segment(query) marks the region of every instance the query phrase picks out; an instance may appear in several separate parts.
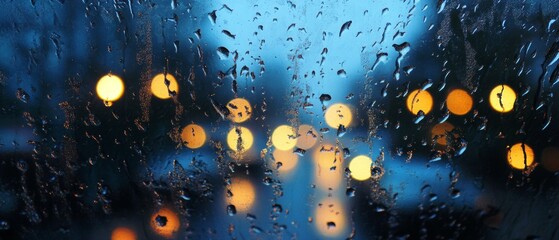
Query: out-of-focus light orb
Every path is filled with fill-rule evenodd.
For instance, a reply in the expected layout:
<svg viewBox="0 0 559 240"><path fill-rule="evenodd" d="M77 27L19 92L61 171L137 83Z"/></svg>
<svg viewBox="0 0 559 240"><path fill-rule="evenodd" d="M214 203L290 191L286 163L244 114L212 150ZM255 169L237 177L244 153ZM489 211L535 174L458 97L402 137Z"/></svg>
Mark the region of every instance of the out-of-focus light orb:
<svg viewBox="0 0 559 240"><path fill-rule="evenodd" d="M255 201L256 192L254 186L250 181L243 178L232 178L231 183L229 186L229 190L233 196L228 197L225 201L229 204L234 205L237 212L244 213L248 212L252 207Z"/></svg>
<svg viewBox="0 0 559 240"><path fill-rule="evenodd" d="M523 170L527 165L527 167L531 166L534 160L534 153L531 147L526 144L524 144L524 149L523 151L522 143L518 143L514 145L509 149L507 157L509 165L513 168ZM526 165L525 163L526 160Z"/></svg>
<svg viewBox="0 0 559 240"><path fill-rule="evenodd" d="M447 138L448 134L452 134L450 133L453 129L454 131L454 126L451 124L447 122L443 122L436 125L432 128L431 133L431 138L434 139L436 138L436 143L440 145L445 146L447 145Z"/></svg>
<svg viewBox="0 0 559 240"><path fill-rule="evenodd" d="M294 128L290 126L286 125L282 125L280 126L279 126L273 131L271 140L273 145L276 149L283 150L289 150L296 146L297 140L297 135Z"/></svg>
<svg viewBox="0 0 559 240"><path fill-rule="evenodd" d="M315 226L320 233L324 236L331 237L338 237L346 233L347 223L347 218L344 207L340 200L329 197L324 199L320 201L316 207L315 212L315 219L314 217Z"/></svg>
<svg viewBox="0 0 559 240"><path fill-rule="evenodd" d="M473 104L473 100L469 93L461 89L455 89L450 92L447 97L446 102L447 107L449 111L450 112L456 115L464 115L468 113L472 108Z"/></svg>
<svg viewBox="0 0 559 240"><path fill-rule="evenodd" d="M182 130L181 134L181 138L184 143L187 147L191 149L195 149L199 148L203 146L206 140L206 134L203 128L200 126L196 124L190 124L186 126Z"/></svg>
<svg viewBox="0 0 559 240"><path fill-rule="evenodd" d="M325 118L327 125L328 125L332 128L336 129L341 125L348 127L352 120L352 113L350 107L344 104L338 103L332 105L328 107L325 113Z"/></svg>
<svg viewBox="0 0 559 240"><path fill-rule="evenodd" d="M371 169L372 159L365 155L359 155L351 160L350 165L349 163L349 168L351 172L351 177L356 180L361 181L368 180L371 176Z"/></svg>
<svg viewBox="0 0 559 240"><path fill-rule="evenodd" d="M318 138L318 134L317 132L312 126L303 124L298 127L298 131L297 132L298 136L297 140L296 147L307 150L308 149L312 148L316 143Z"/></svg>
<svg viewBox="0 0 559 240"><path fill-rule="evenodd" d="M124 92L124 84L121 78L113 74L107 74L99 79L96 86L96 91L99 98L108 104L109 104L121 98Z"/></svg>
<svg viewBox="0 0 559 240"><path fill-rule="evenodd" d="M409 111L415 115L417 115L419 111L423 111L424 114L428 114L431 110L433 105L433 100L432 96L428 91L420 89L417 89L408 94L407 100L406 101L406 105Z"/></svg>
<svg viewBox="0 0 559 240"><path fill-rule="evenodd" d="M135 232L131 229L127 227L116 227L112 232L111 236L111 240L136 240L137 238L137 236Z"/></svg>
<svg viewBox="0 0 559 240"><path fill-rule="evenodd" d="M288 150L283 150L275 149L272 154L274 159L276 163L281 162L281 167L277 170L281 173L286 173L290 172L293 168L295 168L298 162L298 155L292 151Z"/></svg>
<svg viewBox="0 0 559 240"><path fill-rule="evenodd" d="M343 169L341 164L343 160L342 155L343 155L339 148L329 144L324 144L316 149L313 157L315 165L315 178L316 184L319 188L323 190L327 190L330 188L335 189L339 186L343 179L343 174L342 176Z"/></svg>
<svg viewBox="0 0 559 240"><path fill-rule="evenodd" d="M174 91L177 95L178 94L179 88L178 83L173 75L169 74L158 74L152 79L151 84L151 90L153 95L158 98L163 99L168 99L171 97L169 93ZM165 77L169 82L169 86L167 86L165 82Z"/></svg>
<svg viewBox="0 0 559 240"><path fill-rule="evenodd" d="M172 238L180 228L180 221L179 217L176 213L171 210L167 208L163 208L151 216L150 221L150 225L155 232L160 235L166 238Z"/></svg>
<svg viewBox="0 0 559 240"><path fill-rule="evenodd" d="M549 170L547 171L555 172L559 171L559 148L555 147L546 147L542 152L542 163L545 169Z"/></svg>
<svg viewBox="0 0 559 240"><path fill-rule="evenodd" d="M489 101L491 106L495 111L503 113L510 112L514 108L514 104L516 100L516 93L512 88L507 85L498 85L490 91Z"/></svg>
<svg viewBox="0 0 559 240"><path fill-rule="evenodd" d="M227 107L230 112L228 116L229 119L233 122L237 123L241 123L246 121L251 118L252 112L252 108L250 104L246 99L240 98L235 98L230 101L227 105Z"/></svg>
<svg viewBox="0 0 559 240"><path fill-rule="evenodd" d="M248 128L242 127L233 127L229 132L227 136L227 143L230 149L234 150L236 152L241 153L246 151L252 147L254 139L253 136L251 132Z"/></svg>

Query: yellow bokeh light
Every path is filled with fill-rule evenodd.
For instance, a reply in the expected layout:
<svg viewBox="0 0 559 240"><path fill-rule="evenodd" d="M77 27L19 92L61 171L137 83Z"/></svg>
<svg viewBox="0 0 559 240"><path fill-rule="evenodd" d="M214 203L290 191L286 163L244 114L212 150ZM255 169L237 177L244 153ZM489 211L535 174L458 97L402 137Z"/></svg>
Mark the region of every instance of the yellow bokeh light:
<svg viewBox="0 0 559 240"><path fill-rule="evenodd" d="M446 99L446 104L449 111L450 112L456 115L464 115L468 113L472 108L473 104L473 100L469 93L461 89L456 89L451 91L448 95Z"/></svg>
<svg viewBox="0 0 559 240"><path fill-rule="evenodd" d="M248 180L241 178L233 178L229 187L230 192L233 193L231 197L227 198L227 204L234 205L237 212L245 213L249 211L252 207L254 203L255 199L255 195L256 191L252 183Z"/></svg>
<svg viewBox="0 0 559 240"><path fill-rule="evenodd" d="M332 105L328 107L325 113L325 118L326 122L331 128L335 128L336 129L341 125L348 127L352 120L352 114L351 110L347 105L339 103Z"/></svg>
<svg viewBox="0 0 559 240"><path fill-rule="evenodd" d="M177 214L171 210L167 208L162 208L157 212L152 215L150 219L150 225L153 230L158 234L166 238L172 238L178 231L180 227L180 220Z"/></svg>
<svg viewBox="0 0 559 240"><path fill-rule="evenodd" d="M321 201L316 205L314 220L315 218L315 226L322 235L329 237L338 237L346 233L347 223L347 218L344 207L340 200L331 198L326 198Z"/></svg>
<svg viewBox="0 0 559 240"><path fill-rule="evenodd" d="M195 149L199 148L203 146L206 140L206 134L203 128L200 126L196 124L190 124L186 126L182 130L181 134L181 138L182 140L188 148Z"/></svg>
<svg viewBox="0 0 559 240"><path fill-rule="evenodd" d="M227 136L227 143L230 149L231 149L239 153L245 152L247 150L251 148L254 140L253 136L251 132L248 128L242 127L233 127L229 132Z"/></svg>
<svg viewBox="0 0 559 240"><path fill-rule="evenodd" d="M447 137L449 133L453 130L454 130L454 126L451 124L447 122L443 122L436 125L432 128L431 133L431 138L434 139L436 138L436 143L440 145L445 146L447 145Z"/></svg>
<svg viewBox="0 0 559 240"><path fill-rule="evenodd" d="M408 94L407 100L406 101L406 105L409 111L415 115L417 115L420 110L423 111L424 114L428 114L431 110L433 105L433 99L431 95L428 91L420 89L417 89Z"/></svg>
<svg viewBox="0 0 559 240"><path fill-rule="evenodd" d="M517 143L510 148L507 155L508 162L511 167L522 170L524 170L526 165L527 167L531 166L534 160L534 153L531 147L526 144L524 144L524 148L523 150L522 143Z"/></svg>
<svg viewBox="0 0 559 240"><path fill-rule="evenodd" d="M280 173L286 173L291 171L297 165L298 161L298 155L292 151L287 151L276 149L273 152L273 159L274 157L276 163L281 162L282 166L278 169Z"/></svg>
<svg viewBox="0 0 559 240"><path fill-rule="evenodd" d="M343 176L342 173L343 172L342 165L342 154L340 150L334 146L329 144L325 144L316 149L314 154L315 170L315 178L316 184L320 189L327 190L330 188L334 189L338 187L342 181Z"/></svg>
<svg viewBox="0 0 559 240"><path fill-rule="evenodd" d="M283 150L289 150L296 146L297 141L295 129L293 127L285 125L280 125L282 126L279 126L273 131L271 140L273 145L276 149Z"/></svg>
<svg viewBox="0 0 559 240"><path fill-rule="evenodd" d="M179 89L178 84L175 78L175 77L170 74L158 74L152 79L151 84L151 91L154 96L161 99L168 99L171 97L169 91L173 92L174 91L177 95ZM168 87L165 83L165 78L169 81L169 85Z"/></svg>
<svg viewBox="0 0 559 240"><path fill-rule="evenodd" d="M115 101L122 97L124 90L124 84L121 78L117 76L112 74L108 74L99 79L96 86L96 91L99 98L105 102L110 103Z"/></svg>
<svg viewBox="0 0 559 240"><path fill-rule="evenodd" d="M236 98L232 100L227 104L227 107L230 112L228 116L228 118L232 121L236 123L239 123L244 122L250 118L252 114L252 108L250 104L246 99L240 98Z"/></svg>
<svg viewBox="0 0 559 240"><path fill-rule="evenodd" d="M314 146L314 144L316 144L318 138L318 134L317 132L312 126L308 125L300 125L297 132L298 136L296 146L299 148L307 150Z"/></svg>
<svg viewBox="0 0 559 240"><path fill-rule="evenodd" d="M555 172L559 171L559 148L555 147L547 147L542 151L542 155L541 159L543 165L548 171Z"/></svg>
<svg viewBox="0 0 559 240"><path fill-rule="evenodd" d="M516 93L512 88L507 85L499 85L492 89L489 97L489 101L492 108L496 111L503 113L510 112L514 108L514 104L516 100Z"/></svg>
<svg viewBox="0 0 559 240"><path fill-rule="evenodd" d="M371 169L372 159L367 156L363 155L361 155L352 159L352 160L349 165L349 169L351 172L351 177L356 180L361 181L368 180L371 176Z"/></svg>
<svg viewBox="0 0 559 240"><path fill-rule="evenodd" d="M127 227L118 227L114 229L111 235L111 240L136 240L137 238L137 236L135 232L131 229Z"/></svg>

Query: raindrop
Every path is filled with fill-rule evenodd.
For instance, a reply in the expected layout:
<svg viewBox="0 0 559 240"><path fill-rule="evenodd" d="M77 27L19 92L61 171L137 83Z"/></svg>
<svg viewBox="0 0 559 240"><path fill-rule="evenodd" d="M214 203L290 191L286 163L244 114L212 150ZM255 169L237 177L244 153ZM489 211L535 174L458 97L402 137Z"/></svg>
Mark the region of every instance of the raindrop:
<svg viewBox="0 0 559 240"><path fill-rule="evenodd" d="M377 53L375 62L371 68L371 69L369 70L374 71L380 63L386 63L388 59L388 53L384 52L381 52Z"/></svg>
<svg viewBox="0 0 559 240"><path fill-rule="evenodd" d="M283 210L281 205L279 204L274 204L272 207L273 212L276 213L281 213L282 211Z"/></svg>
<svg viewBox="0 0 559 240"><path fill-rule="evenodd" d="M160 227L165 227L167 224L168 220L166 216L157 215L157 217L155 219L156 224Z"/></svg>
<svg viewBox="0 0 559 240"><path fill-rule="evenodd" d="M354 197L355 195L355 191L356 193L355 189L350 187L351 188L347 188L346 191L346 196L350 197Z"/></svg>
<svg viewBox="0 0 559 240"><path fill-rule="evenodd" d="M258 234L263 232L262 229L256 226L251 226L250 229L251 232L256 233Z"/></svg>
<svg viewBox="0 0 559 240"><path fill-rule="evenodd" d="M552 30L551 31L551 27L556 21L556 19L551 19L548 21L547 28L547 32L551 32Z"/></svg>
<svg viewBox="0 0 559 240"><path fill-rule="evenodd" d="M421 88L422 90L426 90L430 88L433 84L433 80L431 79L426 79L421 85L422 86Z"/></svg>
<svg viewBox="0 0 559 240"><path fill-rule="evenodd" d="M340 137L344 136L346 134L347 130L345 126L340 124L338 127L337 132L337 136Z"/></svg>
<svg viewBox="0 0 559 240"><path fill-rule="evenodd" d="M438 0L437 7L437 14L441 13L444 9L446 4L446 0Z"/></svg>
<svg viewBox="0 0 559 240"><path fill-rule="evenodd" d="M220 60L224 60L228 58L230 53L230 51L226 48L222 46L217 48L217 53L220 59Z"/></svg>
<svg viewBox="0 0 559 240"><path fill-rule="evenodd" d="M465 139L461 138L460 139L458 143L457 149L455 153L455 156L459 156L463 154L466 151L467 147L467 141Z"/></svg>
<svg viewBox="0 0 559 240"><path fill-rule="evenodd" d="M217 15L216 13L217 11L215 10L213 11L209 13L208 12L208 17L213 25L214 24L215 24L217 19Z"/></svg>
<svg viewBox="0 0 559 240"><path fill-rule="evenodd" d="M431 193L430 195L429 193L429 201L432 202L436 201L438 199L438 195L434 194L435 193Z"/></svg>
<svg viewBox="0 0 559 240"><path fill-rule="evenodd" d="M256 220L256 216L252 214L248 213L247 212L246 219L250 221L254 221Z"/></svg>
<svg viewBox="0 0 559 240"><path fill-rule="evenodd" d="M21 88L18 88L16 92L16 95L17 99L25 103L27 103L29 99L29 94Z"/></svg>
<svg viewBox="0 0 559 240"><path fill-rule="evenodd" d="M346 22L342 25L339 33L339 37L341 37L341 36L344 31L349 29L351 25L352 21L348 21Z"/></svg>
<svg viewBox="0 0 559 240"><path fill-rule="evenodd" d="M229 206L228 204L226 211L227 209L227 213L229 216L233 216L236 215L237 211L235 206L230 204Z"/></svg>
<svg viewBox="0 0 559 240"><path fill-rule="evenodd" d="M343 152L344 158L347 158L351 156L349 148L343 148Z"/></svg>
<svg viewBox="0 0 559 240"><path fill-rule="evenodd" d="M322 103L330 101L332 99L330 95L328 94L321 94L319 98L319 99L321 102Z"/></svg>
<svg viewBox="0 0 559 240"><path fill-rule="evenodd" d="M293 153L294 153L300 156L304 156L306 152L306 151L305 149L297 148L295 149L294 149Z"/></svg>
<svg viewBox="0 0 559 240"><path fill-rule="evenodd" d="M379 180L384 174L384 169L381 167L377 165L371 167L371 178L375 180Z"/></svg>
<svg viewBox="0 0 559 240"><path fill-rule="evenodd" d="M226 30L222 30L222 33L229 37L233 39L235 39L236 35L232 34L230 31Z"/></svg>
<svg viewBox="0 0 559 240"><path fill-rule="evenodd" d="M337 75L343 78L346 78L347 76L346 71L343 69L341 69L337 71Z"/></svg>
<svg viewBox="0 0 559 240"><path fill-rule="evenodd" d="M449 194L451 198L455 199L460 197L461 195L461 193L459 189L453 188L450 192Z"/></svg>
<svg viewBox="0 0 559 240"><path fill-rule="evenodd" d="M424 114L423 110L419 110L421 111L418 111L417 115L414 120L414 123L417 124L421 122L425 117L425 112Z"/></svg>

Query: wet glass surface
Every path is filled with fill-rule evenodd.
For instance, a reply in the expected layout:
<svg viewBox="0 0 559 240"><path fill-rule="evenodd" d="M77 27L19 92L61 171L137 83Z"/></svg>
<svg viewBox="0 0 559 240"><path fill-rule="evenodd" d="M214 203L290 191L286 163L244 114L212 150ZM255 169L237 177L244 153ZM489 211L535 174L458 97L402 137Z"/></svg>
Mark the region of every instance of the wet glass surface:
<svg viewBox="0 0 559 240"><path fill-rule="evenodd" d="M478 239L558 239L559 150L556 87L559 80L559 1L555 1L351 0L268 1L92 0L5 0L0 14L0 239Z"/></svg>

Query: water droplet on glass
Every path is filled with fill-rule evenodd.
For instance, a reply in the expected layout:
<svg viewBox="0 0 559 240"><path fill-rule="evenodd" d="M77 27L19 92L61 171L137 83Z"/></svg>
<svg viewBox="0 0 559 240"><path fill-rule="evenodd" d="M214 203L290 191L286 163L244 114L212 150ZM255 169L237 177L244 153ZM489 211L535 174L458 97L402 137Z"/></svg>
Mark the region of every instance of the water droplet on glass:
<svg viewBox="0 0 559 240"><path fill-rule="evenodd" d="M341 26L339 34L339 37L341 37L342 33L350 28L352 21L348 21L346 22Z"/></svg>
<svg viewBox="0 0 559 240"><path fill-rule="evenodd" d="M233 216L236 215L237 211L235 206L230 204L230 205L227 206L226 211L227 209L227 213L229 216Z"/></svg>
<svg viewBox="0 0 559 240"><path fill-rule="evenodd" d="M208 12L208 17L213 25L214 23L215 25L217 18L217 13L216 15L217 10L215 10L213 11L209 13Z"/></svg>
<svg viewBox="0 0 559 240"><path fill-rule="evenodd" d="M341 69L337 71L337 75L343 78L346 78L347 76L346 71L343 69Z"/></svg>
<svg viewBox="0 0 559 240"><path fill-rule="evenodd" d="M217 48L217 53L220 59L220 60L224 60L228 58L230 53L230 51L226 48L222 46Z"/></svg>
<svg viewBox="0 0 559 240"><path fill-rule="evenodd" d="M355 195L355 191L356 193L355 189L350 187L351 188L347 188L346 191L346 196L350 197L354 197Z"/></svg>

